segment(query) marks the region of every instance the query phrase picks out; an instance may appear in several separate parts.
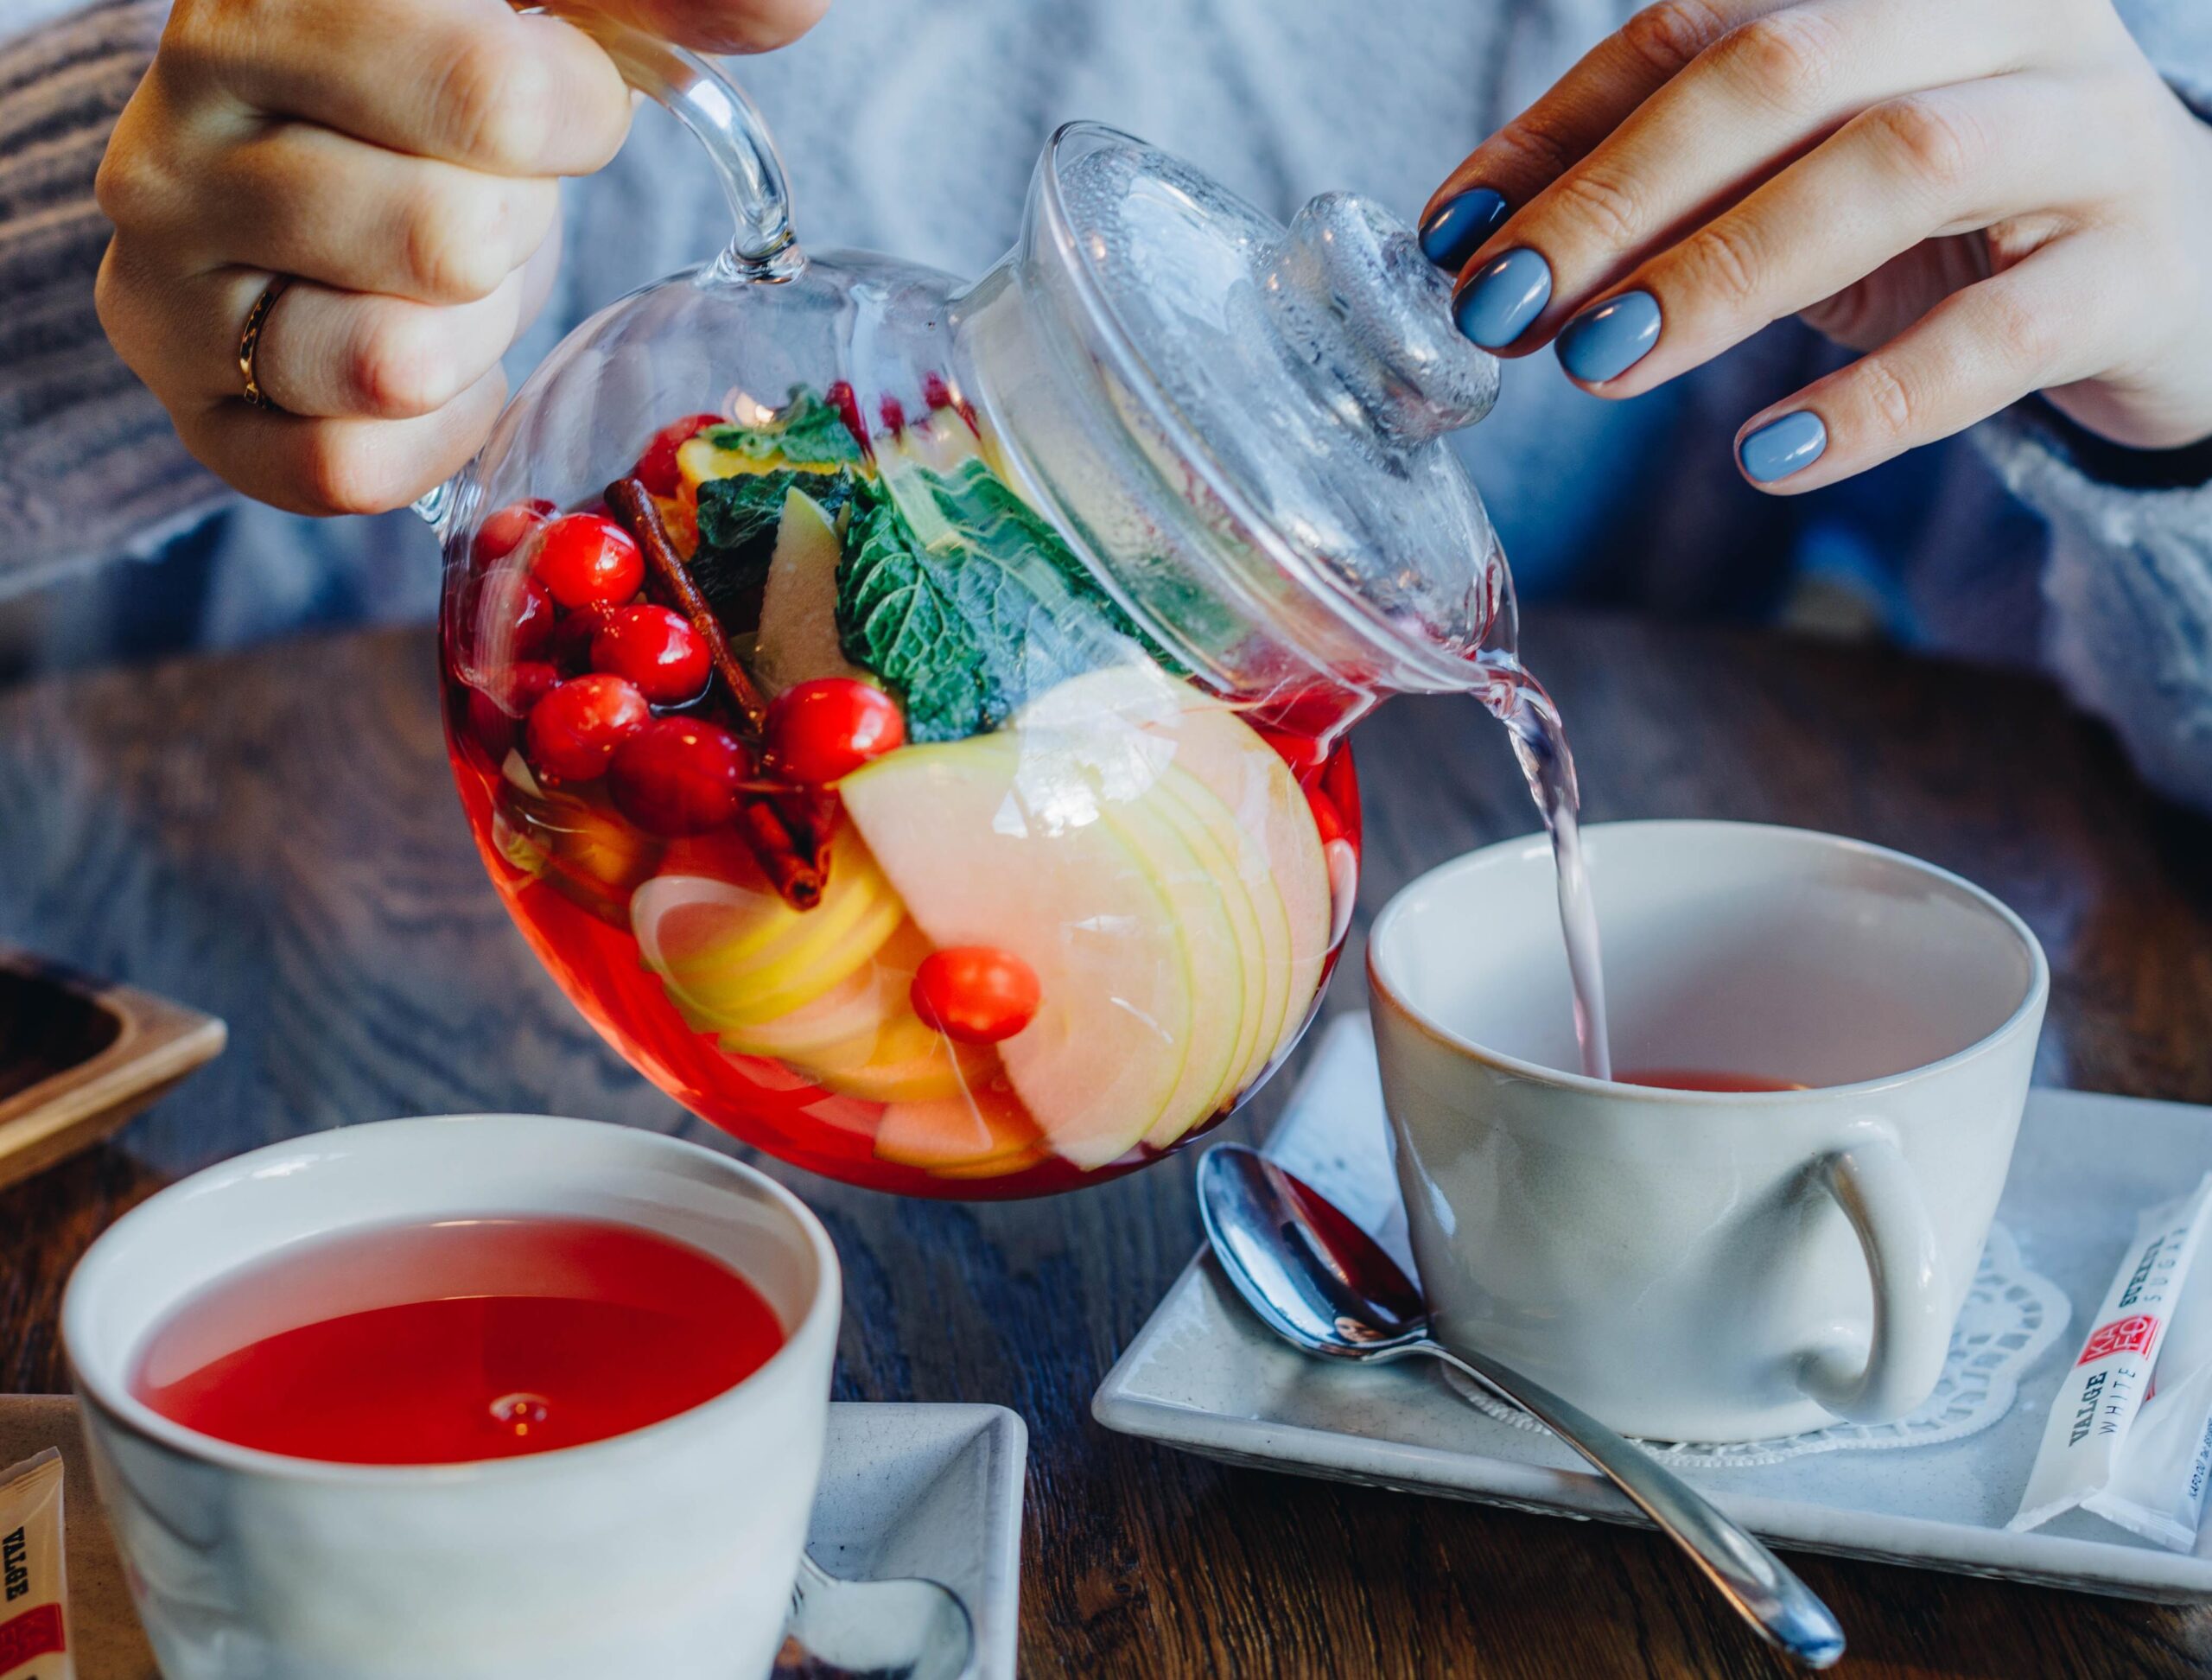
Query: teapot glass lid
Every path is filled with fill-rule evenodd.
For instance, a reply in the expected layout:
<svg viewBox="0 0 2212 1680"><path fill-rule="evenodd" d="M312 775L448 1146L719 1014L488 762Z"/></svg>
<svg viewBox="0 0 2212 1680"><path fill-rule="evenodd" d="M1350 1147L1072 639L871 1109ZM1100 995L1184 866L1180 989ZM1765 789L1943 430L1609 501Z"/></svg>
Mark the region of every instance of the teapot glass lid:
<svg viewBox="0 0 2212 1680"><path fill-rule="evenodd" d="M1123 417L1163 468L1181 473L1193 505L1217 509L1244 534L1249 564L1276 567L1320 599L1339 619L1442 686L1465 684L1465 659L1484 642L1499 613L1504 573L1484 506L1444 436L1484 417L1498 393L1498 363L1458 333L1450 313L1450 280L1423 257L1412 230L1358 195L1332 192L1306 202L1287 228L1185 162L1122 133L1090 123L1063 127L1040 162L1031 237L1056 247L1074 289L1106 328L1093 340L1124 360L1115 383L1150 411Z"/></svg>

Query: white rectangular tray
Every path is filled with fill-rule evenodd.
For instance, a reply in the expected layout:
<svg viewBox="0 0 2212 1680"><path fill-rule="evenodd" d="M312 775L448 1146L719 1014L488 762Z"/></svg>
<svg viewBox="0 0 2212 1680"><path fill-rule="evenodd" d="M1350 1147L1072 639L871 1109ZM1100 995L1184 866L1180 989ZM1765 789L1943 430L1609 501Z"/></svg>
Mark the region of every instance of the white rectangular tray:
<svg viewBox="0 0 2212 1680"><path fill-rule="evenodd" d="M2212 1594L2212 1521L2195 1556L2171 1553L2078 1511L2027 1535L2004 1530L2020 1497L2058 1382L2109 1282L2138 1214L2212 1169L2212 1110L2041 1088L2031 1092L1999 1213L2031 1269L2053 1281L2073 1302L2074 1325L2023 1375L2018 1400L2002 1421L1964 1440L1892 1451L1829 1453L1770 1465L1682 1471L1704 1494L1755 1531L1785 1547L2145 1599L2182 1601ZM1100 1385L1092 1409L1102 1424L1224 1460L1582 1518L1642 1522L1611 1486L1555 1441L1490 1418L1455 1396L1427 1365L1353 1369L1297 1353L1260 1327L1207 1260L1187 1269ZM1375 1191L1374 1155L1387 1147L1370 1029L1363 1016L1335 1021L1266 1149L1331 1194L1348 1194L1346 1212L1378 1235L1399 1210Z"/></svg>

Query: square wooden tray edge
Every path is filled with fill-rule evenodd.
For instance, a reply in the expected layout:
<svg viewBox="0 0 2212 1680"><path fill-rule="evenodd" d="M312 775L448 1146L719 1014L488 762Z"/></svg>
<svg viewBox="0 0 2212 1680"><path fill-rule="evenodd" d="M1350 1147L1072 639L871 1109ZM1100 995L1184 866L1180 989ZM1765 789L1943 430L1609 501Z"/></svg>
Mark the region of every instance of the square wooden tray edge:
<svg viewBox="0 0 2212 1680"><path fill-rule="evenodd" d="M13 1185L109 1135L164 1094L188 1073L220 1053L227 1040L227 1025L219 1019L129 984L98 981L14 947L0 945L0 968L50 977L53 983L75 990L113 1017L118 1028L114 1040L82 1062L55 1073L0 1102L0 1189Z"/></svg>

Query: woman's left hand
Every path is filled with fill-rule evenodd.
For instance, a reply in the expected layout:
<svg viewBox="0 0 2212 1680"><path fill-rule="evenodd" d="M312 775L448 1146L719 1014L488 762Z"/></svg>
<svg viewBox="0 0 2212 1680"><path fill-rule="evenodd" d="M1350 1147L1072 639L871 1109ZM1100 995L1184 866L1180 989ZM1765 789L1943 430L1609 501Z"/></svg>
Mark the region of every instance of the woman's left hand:
<svg viewBox="0 0 2212 1680"><path fill-rule="evenodd" d="M1967 426L2035 390L2103 437L2139 449L2180 447L2212 435L2212 134L2162 81L2105 0L1664 0L1639 13L1461 164L1433 199L1421 226L1430 258L1461 273L1454 306L1463 332L1503 355L1522 354L1553 339L1569 377L1599 397L1632 397L1707 360L1775 320L1793 314L1865 356L1747 419L1735 442L1739 466L1758 487L1787 494L1822 486Z"/></svg>

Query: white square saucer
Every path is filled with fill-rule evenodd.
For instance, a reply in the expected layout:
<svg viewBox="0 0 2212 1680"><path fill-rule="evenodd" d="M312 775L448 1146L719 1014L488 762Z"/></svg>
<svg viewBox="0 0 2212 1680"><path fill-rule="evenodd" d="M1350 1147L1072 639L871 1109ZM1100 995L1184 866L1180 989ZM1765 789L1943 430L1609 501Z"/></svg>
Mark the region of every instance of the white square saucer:
<svg viewBox="0 0 2212 1680"><path fill-rule="evenodd" d="M2212 1109L2038 1088L2031 1092L1998 1217L2012 1232L2027 1264L2057 1285L2072 1303L2075 1327L2022 1374L2017 1402L1996 1424L1961 1440L1892 1451L1826 1453L1776 1463L1680 1470L1701 1492L1754 1531L1788 1548L2146 1599L2184 1602L2212 1594L2212 1520L2193 1556L2167 1551L2080 1511L2025 1535L2008 1532L2058 1383L2140 1213L2212 1169ZM1428 1364L1356 1369L1300 1354L1264 1331L1204 1257L1184 1273L1102 1383L1092 1411L1103 1425L1224 1460L1582 1518L1642 1523L1640 1514L1572 1452L1550 1438L1491 1418L1458 1397ZM1361 1015L1332 1021L1265 1151L1343 1203L1348 1214L1388 1241L1402 1216L1391 1191L1377 1195L1374 1160L1388 1146L1370 1028Z"/></svg>

